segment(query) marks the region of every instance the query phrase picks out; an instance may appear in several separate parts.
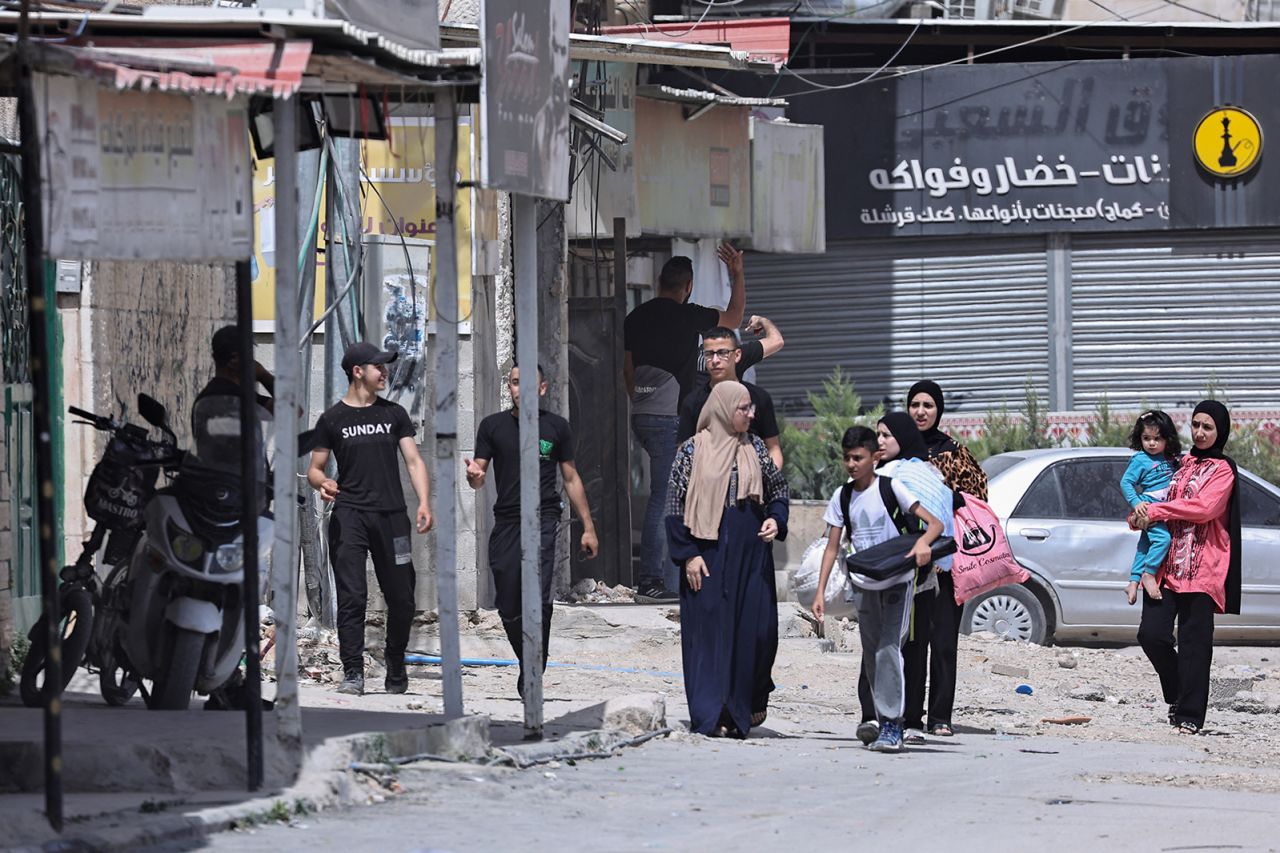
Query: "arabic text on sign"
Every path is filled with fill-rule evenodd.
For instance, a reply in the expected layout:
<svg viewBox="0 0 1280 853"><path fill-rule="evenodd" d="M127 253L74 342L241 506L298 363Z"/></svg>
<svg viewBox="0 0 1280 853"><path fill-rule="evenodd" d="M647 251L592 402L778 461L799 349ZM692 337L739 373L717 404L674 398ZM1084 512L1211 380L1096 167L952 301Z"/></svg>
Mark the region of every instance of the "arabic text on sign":
<svg viewBox="0 0 1280 853"><path fill-rule="evenodd" d="M1138 202L1126 205L1099 198L1095 203L1083 205L1052 203L1023 204L1020 200L1006 205L972 206L968 205L937 207L929 206L919 211L910 206L899 209L887 204L883 209L862 209L859 220L865 225L887 224L902 228L909 225L963 222L1010 225L1016 222L1027 223L1038 221L1078 222L1085 221L1126 222L1150 216L1166 220L1170 218L1169 206L1164 202L1150 207Z"/></svg>
<svg viewBox="0 0 1280 853"><path fill-rule="evenodd" d="M1057 163L1051 166L1041 154L1034 165L1020 171L1013 157L1006 156L991 169L984 167L966 167L960 157L955 158L952 166L945 170L940 167L924 167L919 159L902 160L892 170L872 169L868 175L870 186L881 191L928 191L931 196L942 199L949 191L973 188L977 195L1003 195L1015 188L1079 187L1081 178L1100 178L1109 185L1120 186L1151 183L1163 172L1163 166L1158 155L1136 156L1131 160L1124 155L1114 155L1098 169L1078 170L1068 163L1065 155L1059 155Z"/></svg>

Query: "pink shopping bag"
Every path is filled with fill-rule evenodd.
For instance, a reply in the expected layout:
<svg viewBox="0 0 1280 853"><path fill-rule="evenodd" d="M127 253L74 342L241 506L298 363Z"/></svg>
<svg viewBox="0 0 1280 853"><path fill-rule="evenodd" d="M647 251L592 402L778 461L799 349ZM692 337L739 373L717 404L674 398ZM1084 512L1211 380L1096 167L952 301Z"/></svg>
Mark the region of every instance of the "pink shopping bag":
<svg viewBox="0 0 1280 853"><path fill-rule="evenodd" d="M965 492L964 503L954 514L955 537L958 549L954 556L951 570L956 603L960 604L999 586L1022 583L1029 578L1029 573L1015 559L999 519L988 504Z"/></svg>

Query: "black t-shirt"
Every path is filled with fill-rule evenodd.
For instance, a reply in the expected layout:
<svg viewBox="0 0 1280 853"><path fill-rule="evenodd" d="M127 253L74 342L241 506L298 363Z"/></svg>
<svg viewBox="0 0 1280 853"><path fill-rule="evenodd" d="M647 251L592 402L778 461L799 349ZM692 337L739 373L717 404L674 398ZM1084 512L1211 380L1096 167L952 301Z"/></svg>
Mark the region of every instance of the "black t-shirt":
<svg viewBox="0 0 1280 853"><path fill-rule="evenodd" d="M763 440L777 437L779 433L773 402L770 395L761 388L751 383L743 382L756 409L749 431ZM697 388L687 396L681 405L677 441L682 442L693 436L696 431L698 418L710 394L711 386L707 383Z"/></svg>
<svg viewBox="0 0 1280 853"><path fill-rule="evenodd" d="M759 340L750 340L740 344L741 356L735 368L736 378L741 381L747 370L761 362L765 358L763 343ZM711 380L706 366L705 348L699 348L696 365L696 381L695 386L707 383Z"/></svg>
<svg viewBox="0 0 1280 853"><path fill-rule="evenodd" d="M475 459L489 459L495 481L497 495L494 509L495 519L506 521L518 519L520 514L520 498L519 417L514 409L489 415L482 420L478 428L475 446ZM540 409L539 428L540 515L544 518L560 517L561 503L557 474L559 462L573 462L573 443L569 422L559 415Z"/></svg>
<svg viewBox="0 0 1280 853"><path fill-rule="evenodd" d="M215 376L206 385L197 395L196 402L210 396L233 396L239 399L241 386L228 378ZM270 405L272 398L261 394L255 394L258 404L266 408Z"/></svg>
<svg viewBox="0 0 1280 853"><path fill-rule="evenodd" d="M414 428L405 409L398 404L377 397L368 407L354 407L340 401L321 415L316 425L316 447L333 450L337 462L339 492L335 501L335 506L377 511L403 511L406 507L397 457L399 440L414 435Z"/></svg>
<svg viewBox="0 0 1280 853"><path fill-rule="evenodd" d="M631 353L633 366L653 366L670 373L679 383L681 401L696 385L695 377L699 335L719 323L720 312L716 309L689 303L681 303L659 296L641 304L627 315L624 324L624 348Z"/></svg>

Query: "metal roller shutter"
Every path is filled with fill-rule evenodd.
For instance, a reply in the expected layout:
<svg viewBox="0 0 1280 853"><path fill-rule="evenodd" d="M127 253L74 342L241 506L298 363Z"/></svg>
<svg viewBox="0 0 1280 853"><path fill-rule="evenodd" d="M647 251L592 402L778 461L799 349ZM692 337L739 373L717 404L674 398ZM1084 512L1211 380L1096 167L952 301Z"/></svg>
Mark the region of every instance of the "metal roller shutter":
<svg viewBox="0 0 1280 853"><path fill-rule="evenodd" d="M1075 408L1088 410L1105 395L1113 406L1131 407L1146 403L1168 407L1189 407L1202 398L1209 382L1216 381L1232 405L1258 407L1280 406L1280 231L1231 232L1218 231L1109 237L1073 238L1071 256L1072 282L1072 322Z"/></svg>
<svg viewBox="0 0 1280 853"><path fill-rule="evenodd" d="M837 364L852 378L866 406L888 398L898 407L909 386L920 378L932 378L946 390L948 411L980 415L1007 402L1011 410L1019 408L1028 376L1042 397L1047 393L1048 366L1046 262L1044 238L1008 239L830 241L825 255L750 255L746 264L748 313L765 315L777 324L786 341L784 350L757 368L759 383L770 391L780 412L797 417L812 413L805 392L818 390Z"/></svg>

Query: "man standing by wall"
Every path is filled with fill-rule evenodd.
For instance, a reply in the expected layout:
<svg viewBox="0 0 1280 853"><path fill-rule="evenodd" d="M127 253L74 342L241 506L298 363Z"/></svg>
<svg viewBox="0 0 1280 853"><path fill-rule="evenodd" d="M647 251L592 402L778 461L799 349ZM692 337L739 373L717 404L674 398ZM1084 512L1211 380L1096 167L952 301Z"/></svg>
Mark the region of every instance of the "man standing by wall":
<svg viewBox="0 0 1280 853"><path fill-rule="evenodd" d="M632 404L632 428L650 460L650 492L641 539L641 565L638 579L636 601L643 603L675 602L679 596L672 590L678 587L677 568L667 557L664 523L667 483L675 453L679 405L696 384L699 333L716 325L734 327L741 324L746 301L742 253L723 242L717 253L730 272L731 298L723 311L687 302L693 287L693 265L689 257L675 255L661 269L655 297L634 309L626 318L624 328L625 353L624 378Z"/></svg>
<svg viewBox="0 0 1280 853"><path fill-rule="evenodd" d="M523 696L523 626L522 611L520 495L519 383L520 367L512 367L507 379L513 404L512 409L486 416L478 426L474 459L465 459L467 480L473 489L483 488L490 463L494 469L497 491L494 507L494 524L489 543L489 561L495 585L497 607L512 648L522 667L517 689ZM580 549L593 559L598 551L598 543L585 492L573 460L573 438L567 419L539 408L540 541L539 568L542 608L542 667L546 665L552 615L552 584L555 567L555 548L562 511L557 469L573 508L583 523ZM548 386L538 366L538 399L546 394Z"/></svg>
<svg viewBox="0 0 1280 853"><path fill-rule="evenodd" d="M376 396L386 387L387 367L398 356L363 341L348 346L341 363L350 383L345 397L319 417L307 480L334 508L329 527L330 557L335 576L339 651L345 673L339 692L361 696L364 688L363 657L367 598L366 557L371 554L378 583L386 602L386 692L403 694L409 685L404 660L415 607L416 572L411 557L411 532L396 456L397 448L402 455L418 500L416 530L425 534L432 525L427 471L414 441L414 429L405 408ZM329 478L325 470L331 451L337 459L338 481Z"/></svg>

